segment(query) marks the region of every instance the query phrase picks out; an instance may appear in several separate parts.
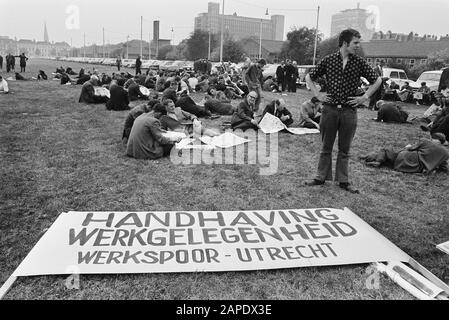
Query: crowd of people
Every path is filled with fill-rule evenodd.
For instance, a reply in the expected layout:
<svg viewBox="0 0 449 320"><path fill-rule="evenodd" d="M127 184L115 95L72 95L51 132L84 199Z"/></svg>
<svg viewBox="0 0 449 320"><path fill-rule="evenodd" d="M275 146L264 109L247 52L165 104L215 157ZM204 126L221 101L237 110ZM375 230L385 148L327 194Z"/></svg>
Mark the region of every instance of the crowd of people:
<svg viewBox="0 0 449 320"><path fill-rule="evenodd" d="M118 71L111 74L82 68L78 73L71 68L57 68L53 75L63 85L82 85L78 102L89 104L104 104L108 111L128 111L122 134L128 156L139 159L156 159L167 155L175 143L180 141L180 135L167 135L166 132L178 132L187 137L196 134L214 136L221 134L219 128L207 128L199 118L217 118L221 116L230 116L229 126L234 130L258 130L260 122L267 113L276 116L287 128L296 122L281 94L285 91L295 92L298 75L298 69L295 61L288 60L276 69L276 79L263 77L264 59L253 62L247 57L241 69L233 68L228 64L213 68L210 62L203 59L195 62L193 70L166 71L148 70L142 74L140 57L137 58L135 75L120 70L121 60L117 59ZM324 58L305 78L314 98L296 106L300 112L296 123L301 127L320 130L322 142L316 177L307 186L323 185L326 180L332 180L332 148L338 135L338 153L335 178L341 188L352 193L359 193L350 185L348 170L350 149L357 125L357 109L368 105L377 112L377 122L406 123L409 115L397 101L407 102L426 103L430 97L426 83L415 93L407 82L401 89L393 80L388 85L385 79L356 54L360 46L360 34L351 28L342 32L339 39L339 51ZM446 144L449 136L449 86L442 86L436 98L435 109L431 116L424 118L427 123L420 128L429 132L434 143ZM378 154L368 156L363 160L376 166L391 163L398 171L401 166L396 164L407 153L381 150ZM419 152L424 148L426 153L444 153L440 147L431 148L426 144L404 148L408 152ZM263 91L278 92L281 97L268 101L262 110ZM445 168L444 164L439 164L426 167L421 164L416 165L428 172L436 168ZM7 82L0 76L0 91L9 92ZM36 80L47 80L48 76L41 69ZM192 97L192 93L201 93L204 98L197 102ZM25 71L26 57L21 54L21 70ZM323 77L327 82L322 86L317 84ZM443 162L447 160L446 156L436 156ZM20 74L15 79L26 80ZM418 172L418 167L407 172ZM366 83L362 84L360 79L365 79ZM344 72L347 67L352 72Z"/></svg>

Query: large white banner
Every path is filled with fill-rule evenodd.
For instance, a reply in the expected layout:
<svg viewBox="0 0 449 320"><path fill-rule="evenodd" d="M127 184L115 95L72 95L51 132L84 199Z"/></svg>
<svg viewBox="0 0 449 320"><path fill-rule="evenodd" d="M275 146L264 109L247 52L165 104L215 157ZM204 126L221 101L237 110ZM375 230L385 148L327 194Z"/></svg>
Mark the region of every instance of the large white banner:
<svg viewBox="0 0 449 320"><path fill-rule="evenodd" d="M153 273L250 270L355 264L382 261L407 261L411 258L348 209L293 209L295 210L196 212L77 212L62 213L16 270L13 276L23 276L78 273L82 274L123 273Z"/></svg>

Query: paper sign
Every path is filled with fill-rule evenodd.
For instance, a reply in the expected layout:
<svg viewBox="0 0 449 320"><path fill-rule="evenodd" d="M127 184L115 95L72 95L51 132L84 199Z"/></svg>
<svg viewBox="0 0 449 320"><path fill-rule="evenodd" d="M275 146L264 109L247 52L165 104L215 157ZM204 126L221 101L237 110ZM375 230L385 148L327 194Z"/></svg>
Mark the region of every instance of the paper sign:
<svg viewBox="0 0 449 320"><path fill-rule="evenodd" d="M181 138L183 139L187 137L185 133L181 132L171 131L167 131L162 133L162 136L171 140L175 140L179 138Z"/></svg>
<svg viewBox="0 0 449 320"><path fill-rule="evenodd" d="M101 87L94 87L95 92L95 96L105 96L109 98L110 98L110 92L107 88Z"/></svg>
<svg viewBox="0 0 449 320"><path fill-rule="evenodd" d="M250 140L242 138L230 132L226 132L218 136L213 137L207 136L203 136L199 138L202 142L206 143L206 144L221 148L227 148L243 144L247 142L250 142Z"/></svg>
<svg viewBox="0 0 449 320"><path fill-rule="evenodd" d="M201 141L194 138L185 138L180 141L180 142L175 144L175 148L181 150L197 149L200 150L208 150L215 149L215 146L206 144L202 144Z"/></svg>
<svg viewBox="0 0 449 320"><path fill-rule="evenodd" d="M356 264L384 261L409 261L410 257L348 209L321 209L314 209L229 211L155 212L74 212L62 213L34 247L12 276L25 276L75 273L90 274L151 273L237 271Z"/></svg>

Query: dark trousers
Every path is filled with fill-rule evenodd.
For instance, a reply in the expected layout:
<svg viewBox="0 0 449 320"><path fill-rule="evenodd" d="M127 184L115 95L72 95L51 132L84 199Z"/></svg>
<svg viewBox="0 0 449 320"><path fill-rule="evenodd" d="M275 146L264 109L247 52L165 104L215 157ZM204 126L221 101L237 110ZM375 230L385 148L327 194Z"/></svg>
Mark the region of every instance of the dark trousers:
<svg viewBox="0 0 449 320"><path fill-rule="evenodd" d="M140 75L141 74L141 70L139 66L139 68L136 67L136 75Z"/></svg>
<svg viewBox="0 0 449 320"><path fill-rule="evenodd" d="M286 82L284 78L280 79L278 79L278 86L279 88L283 93L286 89Z"/></svg>
<svg viewBox="0 0 449 320"><path fill-rule="evenodd" d="M27 72L25 70L26 66L21 66L21 71L19 72Z"/></svg>
<svg viewBox="0 0 449 320"><path fill-rule="evenodd" d="M338 132L338 155L336 165L336 169L335 180L341 183L348 183L348 168L350 147L356 131L357 123L357 110L347 106L339 108L335 105L324 105L320 122L320 127L322 142L322 147L319 160L316 180L323 181L328 180L332 180L332 150Z"/></svg>
<svg viewBox="0 0 449 320"><path fill-rule="evenodd" d="M242 121L232 125L232 129L234 130L239 129L243 131L245 131L248 129L253 129L257 131L258 129L258 127L254 125L251 121L246 120L242 120Z"/></svg>

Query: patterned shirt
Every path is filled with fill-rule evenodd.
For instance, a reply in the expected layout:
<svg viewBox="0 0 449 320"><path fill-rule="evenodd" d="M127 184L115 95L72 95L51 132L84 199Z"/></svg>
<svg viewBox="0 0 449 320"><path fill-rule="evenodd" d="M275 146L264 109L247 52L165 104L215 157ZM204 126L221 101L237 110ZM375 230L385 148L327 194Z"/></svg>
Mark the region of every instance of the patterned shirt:
<svg viewBox="0 0 449 320"><path fill-rule="evenodd" d="M338 51L323 58L314 70L310 72L310 77L312 81L316 81L317 78L326 75L327 86L331 99L331 103L336 104L343 104L348 102L348 97L355 96L360 82L360 77L365 77L372 85L376 81L378 77L372 68L360 56L349 54L347 63L343 71L343 60L339 51Z"/></svg>

